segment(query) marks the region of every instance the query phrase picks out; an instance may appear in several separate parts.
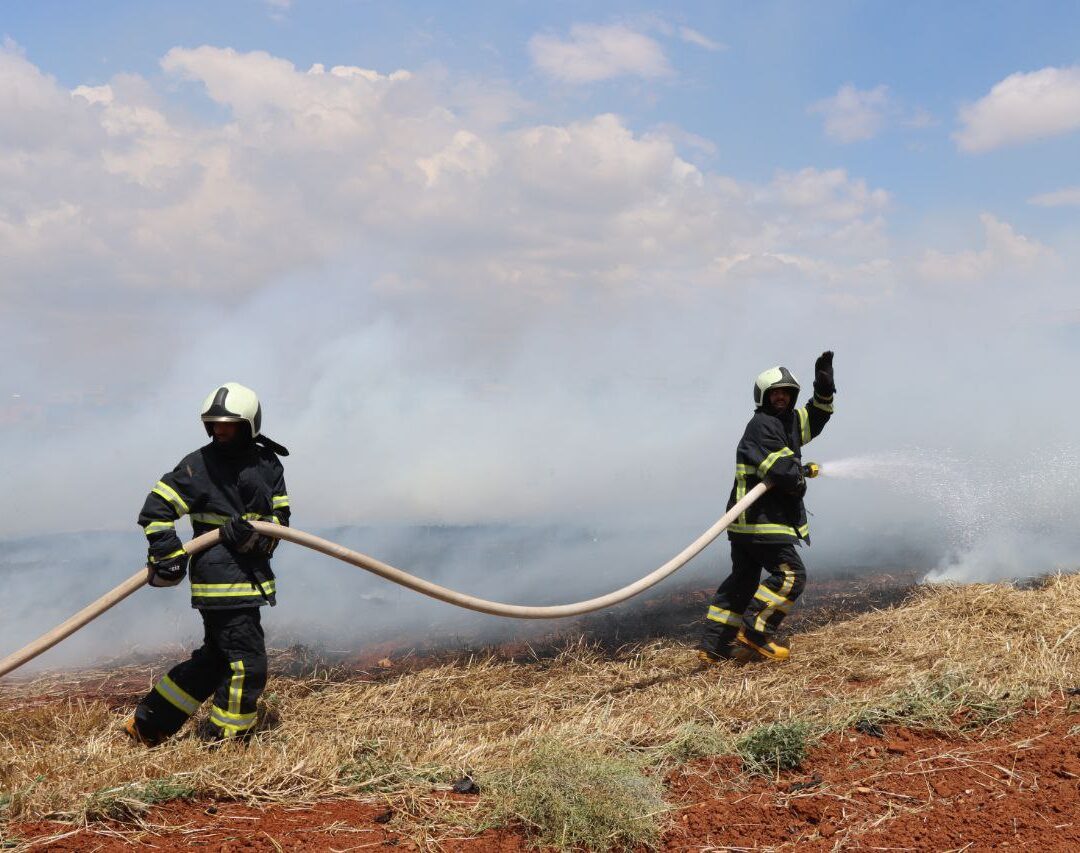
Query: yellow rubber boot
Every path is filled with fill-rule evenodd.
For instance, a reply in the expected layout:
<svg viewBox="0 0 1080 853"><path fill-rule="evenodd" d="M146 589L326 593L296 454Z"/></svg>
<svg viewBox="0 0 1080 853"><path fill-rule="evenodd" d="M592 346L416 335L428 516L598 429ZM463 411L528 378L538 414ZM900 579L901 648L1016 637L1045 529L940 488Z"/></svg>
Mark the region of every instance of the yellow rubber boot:
<svg viewBox="0 0 1080 853"><path fill-rule="evenodd" d="M765 658L773 661L781 662L788 660L790 653L789 648L770 640L756 641L749 638L741 629L736 638L736 642L753 651Z"/></svg>

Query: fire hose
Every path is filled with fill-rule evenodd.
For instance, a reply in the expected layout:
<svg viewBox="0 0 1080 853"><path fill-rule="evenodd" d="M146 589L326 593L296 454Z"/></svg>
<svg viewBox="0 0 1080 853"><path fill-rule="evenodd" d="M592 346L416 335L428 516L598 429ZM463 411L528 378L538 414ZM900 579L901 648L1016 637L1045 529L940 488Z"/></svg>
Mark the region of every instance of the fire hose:
<svg viewBox="0 0 1080 853"><path fill-rule="evenodd" d="M507 604L474 597L422 579L368 556L303 531L266 522L252 521L253 525L259 533L298 544L373 573L393 582L428 596L463 608L493 615L522 619L546 619L576 616L605 608L622 602L655 585L675 572L703 550L771 486L763 481L753 488L707 530L677 555L647 575L628 585L604 595L576 603L545 606L534 606ZM60 642L148 583L148 569L143 567L128 579L47 633L0 661L0 678L18 668ZM191 556L218 543L219 532L214 530L189 540L183 548ZM817 476L818 466L810 462L803 469L805 476Z"/></svg>

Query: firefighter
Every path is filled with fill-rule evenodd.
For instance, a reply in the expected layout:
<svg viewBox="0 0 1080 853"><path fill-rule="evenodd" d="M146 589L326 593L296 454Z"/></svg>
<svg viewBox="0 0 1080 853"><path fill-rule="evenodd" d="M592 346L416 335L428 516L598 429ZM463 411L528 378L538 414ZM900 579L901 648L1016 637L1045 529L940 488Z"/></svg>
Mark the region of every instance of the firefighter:
<svg viewBox="0 0 1080 853"><path fill-rule="evenodd" d="M279 458L289 452L261 433L261 406L254 390L231 381L212 391L203 404L200 416L211 442L185 457L153 486L137 519L148 539L148 583L154 587L176 586L190 572L192 607L200 611L204 629L203 643L187 660L173 667L141 701L123 728L134 741L153 746L174 735L207 698L214 696L209 718L196 732L204 739L213 741L246 736L256 723L256 703L266 683L267 661L259 608L276 603L275 577L269 563L278 540L255 532L251 519L289 525L290 505ZM189 558L177 535L174 522L188 514L195 535L219 529L221 542Z"/></svg>
<svg viewBox="0 0 1080 853"><path fill-rule="evenodd" d="M772 486L727 528L731 546L732 571L712 596L697 656L709 664L729 659L786 661L790 649L774 640L775 632L805 587L806 571L795 545L805 540L809 544L807 520L803 500L806 488L800 448L819 434L832 415L835 389L832 351L826 351L816 360L813 398L807 406L796 408L800 385L786 367L774 367L758 375L754 388L755 411L737 448L735 480L728 504L729 509L761 480ZM768 577L760 581L763 569Z"/></svg>

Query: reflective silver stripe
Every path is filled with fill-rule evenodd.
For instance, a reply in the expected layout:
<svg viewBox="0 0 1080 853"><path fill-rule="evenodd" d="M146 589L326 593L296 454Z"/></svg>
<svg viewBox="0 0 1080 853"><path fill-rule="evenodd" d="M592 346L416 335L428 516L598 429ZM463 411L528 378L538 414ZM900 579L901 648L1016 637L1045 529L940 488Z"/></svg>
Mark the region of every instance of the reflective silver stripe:
<svg viewBox="0 0 1080 853"><path fill-rule="evenodd" d="M206 512L208 513L192 513L190 518L195 521L212 526L222 526L231 520L232 516L225 515ZM250 512L242 515L243 519L267 521L272 523L276 521L275 517L271 515L263 515L258 513Z"/></svg>
<svg viewBox="0 0 1080 853"><path fill-rule="evenodd" d="M746 482L747 470L750 466L736 464L736 503L746 496ZM740 514L739 521L746 522L746 511Z"/></svg>
<svg viewBox="0 0 1080 853"><path fill-rule="evenodd" d="M775 593L763 585L756 590L754 598L769 604L771 608L787 613L793 604L793 602Z"/></svg>
<svg viewBox="0 0 1080 853"><path fill-rule="evenodd" d="M811 437L809 421L809 414L806 408L799 408L798 412L800 424L801 439L802 445L811 442Z"/></svg>
<svg viewBox="0 0 1080 853"><path fill-rule="evenodd" d="M795 574L790 565L784 563L780 565L784 578L784 582L779 590L779 594L785 598L790 593L794 586L796 578Z"/></svg>
<svg viewBox="0 0 1080 853"><path fill-rule="evenodd" d="M733 523L728 528L728 532L768 535L787 535L804 538L808 535L808 525L803 525L797 530L793 526L770 523Z"/></svg>
<svg viewBox="0 0 1080 853"><path fill-rule="evenodd" d="M812 401L812 405L822 411L830 414L834 412L834 408L832 403L833 397L823 398L815 395Z"/></svg>
<svg viewBox="0 0 1080 853"><path fill-rule="evenodd" d="M152 489L151 492L160 496L177 509L180 515L188 513L189 507L176 491L162 481L158 481Z"/></svg>
<svg viewBox="0 0 1080 853"><path fill-rule="evenodd" d="M176 684L169 676L165 674L155 687L155 691L175 707L188 716L195 713L201 703L192 697Z"/></svg>
<svg viewBox="0 0 1080 853"><path fill-rule="evenodd" d="M273 496L272 501L273 508L277 509L290 506L289 496L287 495L277 495Z"/></svg>
<svg viewBox="0 0 1080 853"><path fill-rule="evenodd" d="M233 673L230 683L229 692L229 713L238 715L240 711L240 706L243 690L243 686L245 675L244 665L242 660L230 661L230 667Z"/></svg>
<svg viewBox="0 0 1080 853"><path fill-rule="evenodd" d="M233 713L224 710L214 705L211 710L210 717L211 722L222 729L226 737L233 736L239 732L249 729L255 725L257 718L257 712L245 714Z"/></svg>
<svg viewBox="0 0 1080 853"><path fill-rule="evenodd" d="M779 459L794 455L793 451L786 446L766 457L764 461L758 466L757 475L760 479L764 479L767 473Z"/></svg>
<svg viewBox="0 0 1080 853"><path fill-rule="evenodd" d="M187 552L182 548L181 548L163 557L150 557L150 563L156 563L165 560L171 559L185 554Z"/></svg>
<svg viewBox="0 0 1080 853"><path fill-rule="evenodd" d="M171 521L154 521L146 525L143 532L148 536L155 533L161 532L165 530L175 530L175 522Z"/></svg>
<svg viewBox="0 0 1080 853"><path fill-rule="evenodd" d="M725 625L738 627L741 623L741 616L729 610L710 605L707 616L708 619Z"/></svg>
<svg viewBox="0 0 1080 853"><path fill-rule="evenodd" d="M759 613L755 621L754 630L760 633L766 633L768 629L767 620L772 614L775 608L771 606L767 606Z"/></svg>
<svg viewBox="0 0 1080 853"><path fill-rule="evenodd" d="M229 584L191 584L192 595L196 597L207 597L211 598L228 597L261 596L259 588L248 582ZM276 585L274 580L266 580L262 584L263 591L268 595L276 591Z"/></svg>
<svg viewBox="0 0 1080 853"><path fill-rule="evenodd" d="M192 513L190 517L192 521L196 521L205 524L215 526L221 526L228 522L232 517L213 513Z"/></svg>

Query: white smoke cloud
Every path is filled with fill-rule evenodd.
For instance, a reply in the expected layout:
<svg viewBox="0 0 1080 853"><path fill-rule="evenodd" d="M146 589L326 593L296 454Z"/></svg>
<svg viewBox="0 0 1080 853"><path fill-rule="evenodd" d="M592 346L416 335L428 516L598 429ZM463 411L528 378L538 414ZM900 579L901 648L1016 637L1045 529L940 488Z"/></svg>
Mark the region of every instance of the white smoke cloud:
<svg viewBox="0 0 1080 853"><path fill-rule="evenodd" d="M1031 238L1017 233L1013 227L988 213L980 215L985 235L985 247L979 250L966 250L952 254L931 249L925 253L918 267L920 275L929 280L970 282L982 280L1003 268L1024 271L1030 271L1052 259L1054 253L1050 248Z"/></svg>
<svg viewBox="0 0 1080 853"><path fill-rule="evenodd" d="M1070 363L1062 307L1071 305L1070 241L1043 242L988 214L976 245L932 252L890 234L892 191L845 170L807 165L775 170L765 181L705 169L681 154L678 133L640 131L608 112L547 123L522 114L514 92L461 84L443 73L296 66L276 56L210 47L169 51L160 82L129 75L68 90L9 46L0 61L0 429L6 457L1 537L102 529L128 531L153 480L204 439L195 409L211 387L231 379L256 387L264 401L266 432L294 449L286 468L298 526L505 522L659 531L648 553L550 555L543 580L449 569L444 581L476 583L509 601L549 582L571 599L590 580L593 594L643 575L721 514L729 490L734 446L749 413L751 379L766 366L784 362L809 386L813 358L825 347L837 350L838 415L807 456L861 453L922 442L931 455L954 441L977 445L989 464L1017 441L1050 448L1069 438L1071 408L1050 420L1000 414L1042 410L1060 372L1038 367ZM855 492L837 481L815 493L815 563L877 552L877 533L933 526L940 509L893 501L881 491ZM134 535L129 557L111 556L126 576L142 556ZM96 595L105 571L81 576ZM940 287L963 278L978 289Z"/></svg>

